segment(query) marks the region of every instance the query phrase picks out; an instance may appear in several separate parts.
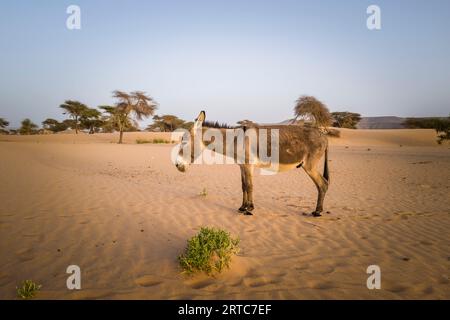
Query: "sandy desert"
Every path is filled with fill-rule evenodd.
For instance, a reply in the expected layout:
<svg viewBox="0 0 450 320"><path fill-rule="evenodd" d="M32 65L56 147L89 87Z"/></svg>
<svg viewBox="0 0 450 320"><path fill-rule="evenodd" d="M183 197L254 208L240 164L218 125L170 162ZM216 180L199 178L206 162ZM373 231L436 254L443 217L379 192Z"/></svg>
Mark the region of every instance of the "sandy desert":
<svg viewBox="0 0 450 320"><path fill-rule="evenodd" d="M169 134L143 133L125 133L125 144L119 145L115 134L61 134L36 136L0 136L0 299L16 299L16 286L27 278L43 285L36 299L450 299L450 146L436 144L434 130L342 130L340 138L330 138L330 166L331 184L326 199L324 216L316 218L310 215L316 200L316 189L303 170L299 169L271 176L254 175L255 216L245 216L237 212L241 199L240 173L237 165L192 166L186 173L179 173L169 159L173 144L135 144L136 139L170 138ZM217 226L240 238L240 252L233 260L230 269L215 277L182 275L176 258L185 249L186 241L203 226ZM80 266L82 290L68 290L66 268L73 264ZM366 267L375 264L381 267L381 290L368 290ZM198 195L206 187L207 196Z"/></svg>

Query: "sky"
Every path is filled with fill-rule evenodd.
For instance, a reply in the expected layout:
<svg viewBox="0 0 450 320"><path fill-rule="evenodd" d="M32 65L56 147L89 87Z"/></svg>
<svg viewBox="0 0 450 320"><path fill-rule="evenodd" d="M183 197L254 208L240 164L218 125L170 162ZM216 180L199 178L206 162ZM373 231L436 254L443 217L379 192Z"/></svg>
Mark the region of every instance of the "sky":
<svg viewBox="0 0 450 320"><path fill-rule="evenodd" d="M364 116L447 116L450 112L450 0L415 1L350 0L346 1L324 0L298 1L282 0L167 1L59 0L0 0L0 116L10 121L12 127L17 127L22 119L29 118L39 124L46 118L65 119L58 105L69 99L79 100L91 107L115 103L110 94L116 89L128 91L143 90L159 103L157 114L174 114L186 120L193 120L201 110L205 110L208 119L231 123L244 119L260 122L277 122L292 118L295 101L301 94L314 95L328 106L330 110L359 112ZM368 30L366 23L368 16L366 9L371 4L378 5L381 11L381 30ZM79 5L81 12L81 30L69 30L66 26L68 5ZM152 121L141 122L141 128Z"/></svg>

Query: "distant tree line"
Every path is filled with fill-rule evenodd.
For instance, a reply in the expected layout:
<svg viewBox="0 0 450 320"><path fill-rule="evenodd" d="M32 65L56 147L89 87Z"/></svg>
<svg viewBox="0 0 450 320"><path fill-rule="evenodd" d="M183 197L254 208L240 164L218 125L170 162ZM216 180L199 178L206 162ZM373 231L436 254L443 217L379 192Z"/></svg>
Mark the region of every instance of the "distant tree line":
<svg viewBox="0 0 450 320"><path fill-rule="evenodd" d="M112 93L116 103L112 105L102 105L95 108L91 108L79 101L75 100L67 100L59 106L68 119L61 121L51 118L45 119L42 123L42 128L27 118L22 121L20 128L16 130L7 128L10 122L0 117L0 134L14 134L27 135L62 132L71 129L77 134L82 130L86 131L90 134L101 132L107 133L116 131L119 132L119 143L122 143L124 132L139 131L138 126L138 122L153 115L153 124L149 125L146 130L153 131L170 132L180 128L190 128L194 122L187 122L173 115L154 115L157 105L156 101L151 97L140 91L128 92L117 90Z"/></svg>
<svg viewBox="0 0 450 320"><path fill-rule="evenodd" d="M420 129L434 129L437 134L437 141L440 145L444 140L450 140L450 115L446 118L407 118L404 123L405 128Z"/></svg>

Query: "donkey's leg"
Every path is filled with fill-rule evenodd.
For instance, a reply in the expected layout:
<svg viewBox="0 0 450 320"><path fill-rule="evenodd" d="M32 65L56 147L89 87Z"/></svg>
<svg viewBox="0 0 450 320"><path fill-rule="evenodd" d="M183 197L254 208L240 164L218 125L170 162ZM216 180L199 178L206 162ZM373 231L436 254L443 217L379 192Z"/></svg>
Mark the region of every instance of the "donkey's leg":
<svg viewBox="0 0 450 320"><path fill-rule="evenodd" d="M252 215L251 211L255 210L254 209L253 198L253 176L254 166L252 165L244 165L245 182L246 186L247 194L247 199L246 210L245 214L250 215Z"/></svg>
<svg viewBox="0 0 450 320"><path fill-rule="evenodd" d="M245 170L243 165L240 165L241 178L242 188L243 198L241 207L237 210L241 212L246 212L247 210L247 201L248 203L247 192Z"/></svg>
<svg viewBox="0 0 450 320"><path fill-rule="evenodd" d="M328 188L328 182L317 170L314 165L310 165L308 162L304 167L304 169L311 179L312 179L316 186L318 191L318 196L316 208L312 215L318 217L316 216L321 216L321 212L323 211L323 204L324 198Z"/></svg>

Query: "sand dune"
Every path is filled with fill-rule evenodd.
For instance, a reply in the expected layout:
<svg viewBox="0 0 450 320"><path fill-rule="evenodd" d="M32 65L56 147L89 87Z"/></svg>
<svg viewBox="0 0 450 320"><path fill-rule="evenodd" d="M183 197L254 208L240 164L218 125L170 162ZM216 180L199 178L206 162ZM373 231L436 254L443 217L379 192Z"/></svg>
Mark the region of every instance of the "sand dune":
<svg viewBox="0 0 450 320"><path fill-rule="evenodd" d="M437 146L433 130L343 130L341 139L331 139L330 161L331 185L325 203L326 214L318 219L310 216L316 200L316 189L303 171L295 170L273 176L255 176L255 216L244 216L237 213L241 198L239 168L235 166L193 166L184 174L178 172L169 159L172 145L134 144L137 138L151 139L157 135L150 133L126 133L124 145L115 144L117 135L97 135L1 136L0 141L0 299L15 299L15 288L22 280L31 279L43 285L37 298L78 299L215 299L253 298L260 299L335 299L339 298L450 299L450 267L450 150L448 146ZM191 277L181 275L176 258L184 249L187 240L205 225L223 227L241 239L241 253L233 260L231 269L214 278L199 275ZM82 290L72 292L66 288L66 267L72 264L79 265L82 271ZM379 265L382 272L382 290L368 290L366 268L373 264ZM205 187L209 195L203 197L197 195Z"/></svg>

